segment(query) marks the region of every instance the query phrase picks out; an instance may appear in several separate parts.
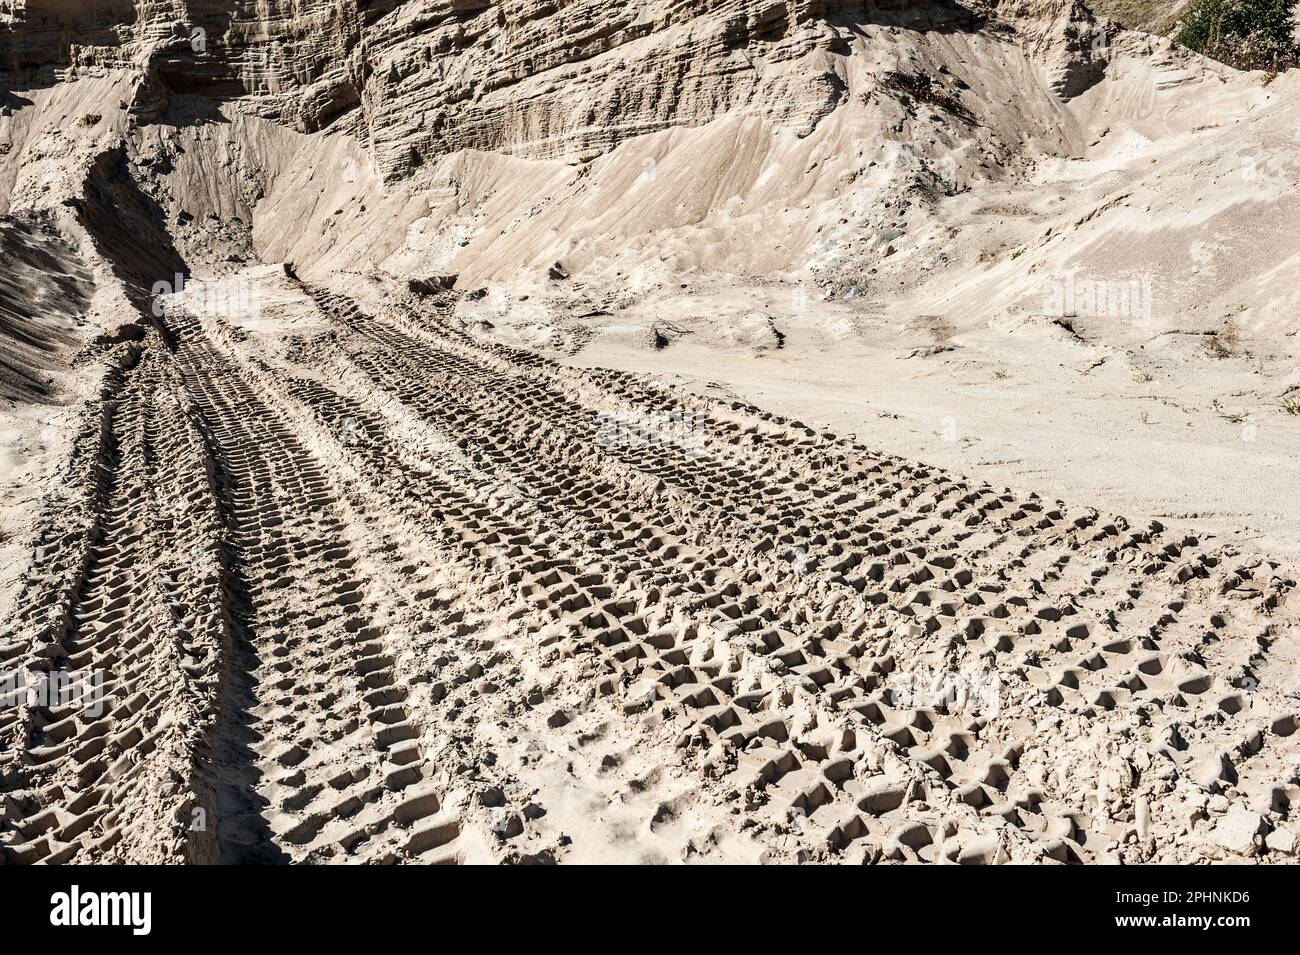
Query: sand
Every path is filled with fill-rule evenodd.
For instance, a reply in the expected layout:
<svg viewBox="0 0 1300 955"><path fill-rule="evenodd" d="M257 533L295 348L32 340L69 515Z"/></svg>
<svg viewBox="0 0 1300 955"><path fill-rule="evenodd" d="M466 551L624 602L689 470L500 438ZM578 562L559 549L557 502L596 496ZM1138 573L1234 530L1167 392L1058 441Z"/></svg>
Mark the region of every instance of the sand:
<svg viewBox="0 0 1300 955"><path fill-rule="evenodd" d="M211 71L185 74L187 47L146 3L131 23L36 10L4 21L0 231L0 521L0 862L19 863L1292 863L1296 856L1300 638L1294 256L1296 77L1242 74L1111 24L1106 56L1067 40L1099 23L1080 5L1031 4L990 18L941 6L891 13L845 4L789 21L746 3L740 27L704 4L590 34L607 10L592 0L558 13L511 5L502 42L489 11L391 12L361 24L348 4L315 4L301 15L343 24L324 38L262 55L280 21L231 20Z"/></svg>

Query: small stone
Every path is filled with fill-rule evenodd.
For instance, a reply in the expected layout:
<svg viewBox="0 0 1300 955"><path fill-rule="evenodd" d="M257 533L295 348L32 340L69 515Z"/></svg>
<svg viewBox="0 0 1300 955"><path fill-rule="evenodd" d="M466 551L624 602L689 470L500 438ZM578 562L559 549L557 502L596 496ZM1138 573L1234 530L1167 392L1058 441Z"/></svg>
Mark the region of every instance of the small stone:
<svg viewBox="0 0 1300 955"><path fill-rule="evenodd" d="M1296 854L1297 840L1296 834L1287 829L1279 828L1268 834L1264 841L1270 851L1291 855Z"/></svg>
<svg viewBox="0 0 1300 955"><path fill-rule="evenodd" d="M1139 796L1135 802L1135 831L1138 837L1144 841L1150 837L1150 815L1148 799L1144 796Z"/></svg>
<svg viewBox="0 0 1300 955"><path fill-rule="evenodd" d="M1195 782L1205 790L1216 790L1227 777L1230 764L1223 755L1219 754L1204 760L1192 767L1191 775Z"/></svg>
<svg viewBox="0 0 1300 955"><path fill-rule="evenodd" d="M1231 852L1242 855L1253 855L1259 850L1254 839L1261 829L1263 821L1260 815L1240 805L1234 805L1219 821L1210 835L1216 844Z"/></svg>
<svg viewBox="0 0 1300 955"><path fill-rule="evenodd" d="M498 817L491 825L491 831L500 839L508 839L518 835L523 832L523 822L517 813L505 813Z"/></svg>

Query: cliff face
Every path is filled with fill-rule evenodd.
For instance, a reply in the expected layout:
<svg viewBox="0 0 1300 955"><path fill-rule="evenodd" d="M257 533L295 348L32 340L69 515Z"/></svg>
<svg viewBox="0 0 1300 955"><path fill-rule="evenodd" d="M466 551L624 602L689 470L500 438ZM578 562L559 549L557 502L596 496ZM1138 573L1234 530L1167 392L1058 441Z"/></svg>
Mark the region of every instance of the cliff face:
<svg viewBox="0 0 1300 955"><path fill-rule="evenodd" d="M158 207L186 262L206 265L255 257L326 270L380 268L465 272L480 278L543 274L558 257L574 268L718 269L750 273L797 268L844 229L858 230L912 188L937 196L1016 174L1028 153L1066 155L1077 149L1081 133L1060 104L1101 78L1089 12L1070 0L1024 0L1014 4L825 0L470 0L244 2L83 0L8 0L0 19L0 82L15 109L0 121L2 209L50 208L83 202L85 172L108 150L124 150L126 168Z"/></svg>
<svg viewBox="0 0 1300 955"><path fill-rule="evenodd" d="M1180 181L1172 206L1195 194L1199 215L1225 221L1213 234L1178 237L1201 257L1225 235L1272 235L1259 216L1239 216L1240 196L1205 183L1242 182L1255 201L1289 174L1292 133L1279 90L1173 47L1165 40L1098 21L1078 0L935 0L864 2L841 0L550 0L163 2L0 0L0 214L71 216L90 231L137 303L177 269L221 273L249 264L286 262L322 281L349 272L405 277L459 274L464 284L536 285L560 295L581 284L612 289L611 302L714 272L725 282L786 283L914 309L913 293L925 289L939 312L960 296L963 323L978 323L1035 298L1039 274L1020 259L1011 278L991 266L1025 248L1049 247L1062 270L1097 260L1108 270L1167 267L1130 228L1073 247L1062 240L1097 219L1072 183L1086 173L1103 209L1149 206L1132 195ZM151 240L142 246L110 229L111 210L123 204L138 209ZM1049 204L1035 213L1017 195L1036 183Z"/></svg>
<svg viewBox="0 0 1300 955"><path fill-rule="evenodd" d="M678 126L700 126L725 114L756 115L805 135L847 97L847 57L853 40L867 24L904 24L916 30L971 30L980 18L956 4L761 2L722 0L635 5L589 0L572 4L507 3L454 13L442 21L406 11L378 23L367 43L365 113L385 173L460 149L495 151L530 158L591 159L630 137Z"/></svg>
<svg viewBox="0 0 1300 955"><path fill-rule="evenodd" d="M12 0L0 31L0 67L32 73L46 67L137 69L149 78L138 105L143 116L156 115L171 95L194 94L239 102L240 110L307 132L337 127L366 141L385 179L391 181L441 156L468 148L534 159L589 160L631 137L674 127L697 127L724 115L751 114L804 135L846 99L852 46L879 31L951 34L977 31L992 13L952 1L860 3L843 0L661 0L630 5L622 0L469 0L365 3L313 0L298 3L128 2L121 0ZM1089 61L1089 46L1077 25L1091 19L1078 5L1059 3L1028 11L1034 49L1052 69ZM1078 78L1056 84L1064 95L1076 91Z"/></svg>

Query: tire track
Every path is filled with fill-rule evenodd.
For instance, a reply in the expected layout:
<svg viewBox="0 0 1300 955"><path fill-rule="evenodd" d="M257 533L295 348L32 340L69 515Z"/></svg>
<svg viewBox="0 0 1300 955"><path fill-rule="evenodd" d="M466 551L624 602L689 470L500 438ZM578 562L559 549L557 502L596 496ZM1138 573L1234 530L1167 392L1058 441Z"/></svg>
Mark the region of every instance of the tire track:
<svg viewBox="0 0 1300 955"><path fill-rule="evenodd" d="M889 580L878 569L850 589L912 620L904 636L923 636L946 652L911 654L913 667L927 659L947 667L1010 663L1026 697L1085 717L1151 700L1161 707L1191 707L1194 720L1207 710L1194 701L1214 684L1194 666L1171 683L1154 677L1174 653L1152 660L1140 651L1155 649L1189 601L1211 621L1221 617L1195 585L1221 565L1220 555L1198 551L1195 537L1170 541L1158 525L1140 532L1090 511L1072 519L1062 508L966 485L906 464L873 462L865 475L876 494L846 491L851 479L840 478L848 457L800 426L809 439L761 441L758 425L743 429L708 415L705 441L755 439L737 458L751 462L749 484L712 461L673 461L677 449L657 447L641 455L615 454L627 472L643 471L695 492L702 512L740 514L738 523L797 547L805 544L835 572L851 569L875 558L914 568ZM537 356L505 370L491 365L507 348L440 339L440 326L416 335L376 322L341 297L317 294L322 307L354 331L347 353L375 382L460 443L475 465L520 481L561 528L571 523L567 515L607 517L622 507L612 489L582 476L608 470L556 450L561 446L593 448L596 410L577 406ZM1106 821L1094 800L1093 821L1083 822L1087 800L1052 797L1017 774L1033 728L1022 720L976 721L934 706L926 712L892 708L889 693L866 697L828 684L825 695L853 706L872 728L938 777L965 804L1006 819L1044 844L1046 858L1085 861L1124 841L1125 830ZM804 813L840 800L817 773L803 770L809 755L785 748L760 766L761 789L801 774L789 806ZM1155 619L1143 641L1122 640L1118 615L1139 610L1154 578L1166 577L1179 589L1149 611ZM688 519L624 512L627 525L649 530L642 557L657 551L677 556L677 541L659 525L689 526ZM859 676L870 689L903 664L885 643L882 660ZM873 828L851 812L827 835L832 844ZM766 493L780 501L779 513L792 515L773 525L767 511L737 504ZM1106 570L1082 567L1077 552L1106 544ZM904 839L900 855L932 845L936 831ZM795 484L798 496L754 483L761 479ZM615 391L647 403L647 390L638 385ZM715 496L727 484L747 488L734 499ZM759 573L787 601L778 573ZM1116 676L1100 684L1081 676L1107 670ZM1237 713L1231 694L1211 712ZM877 530L881 516L898 518L888 535ZM712 526L731 545L726 517ZM1006 512L991 534L983 529L997 511ZM979 575L980 562L1003 566L995 573ZM945 551L959 557L973 572L961 569ZM817 465L799 470L791 456ZM702 681L687 676L686 688L694 691ZM817 504L833 500L834 512ZM808 669L825 672L815 659Z"/></svg>
<svg viewBox="0 0 1300 955"><path fill-rule="evenodd" d="M177 516L163 489L188 490L203 504L203 459L168 387L166 372L154 354L158 342L131 360L107 393L102 429L85 436L98 450L87 503L94 513L82 533L64 534L39 549L73 546L83 553L74 585L53 615L54 625L38 631L26 663L37 692L22 706L24 729L6 760L5 806L14 835L2 846L7 860L19 862L116 861L212 861L213 849L204 824L210 811L200 768L204 729L212 720L220 661L220 625L214 621L215 594L179 569L202 560L204 540L196 522ZM155 563L154 555L186 547L184 562ZM31 617L41 599L25 604Z"/></svg>
<svg viewBox="0 0 1300 955"><path fill-rule="evenodd" d="M126 346L70 462L71 501L50 501L21 617L0 635L0 663L56 674L104 671L109 699L102 715L52 704L0 710L0 849L7 861L458 862L490 817L500 858L555 858L563 846L529 842L502 789L536 820L546 809L529 803L530 760L498 762L524 736L578 754L595 739L632 734L657 765L679 764L695 782L662 789L651 834L703 795L729 807L754 839L807 861L1068 862L1177 860L1186 831L1210 825L1187 809L1204 793L1283 821L1292 799L1282 780L1296 752L1298 717L1275 682L1296 621L1287 569L1188 534L979 485L845 443L749 406L689 396L620 372L577 370L467 334L442 318L422 325L400 304L372 317L343 295L306 288L335 328L270 347L260 333L174 311L142 342ZM584 757L586 797L610 798L609 753ZM996 695L941 682L954 675L996 678ZM657 787L627 777L623 800ZM476 805L462 806L460 777L471 779ZM565 777L546 791L564 799Z"/></svg>
<svg viewBox="0 0 1300 955"><path fill-rule="evenodd" d="M356 563L327 473L296 438L288 424L259 398L232 362L212 345L196 319L170 315L167 323L180 342L175 360L203 418L208 439L221 468L221 504L247 599L238 618L243 659L249 675L237 725L227 727L218 740L228 765L244 767L244 779L230 788L243 791L242 811L224 819L220 839L225 861L454 860L458 823L444 812L420 748L422 729L412 723L404 703L408 691L395 680L393 655L380 628L373 626L365 586L353 573Z"/></svg>

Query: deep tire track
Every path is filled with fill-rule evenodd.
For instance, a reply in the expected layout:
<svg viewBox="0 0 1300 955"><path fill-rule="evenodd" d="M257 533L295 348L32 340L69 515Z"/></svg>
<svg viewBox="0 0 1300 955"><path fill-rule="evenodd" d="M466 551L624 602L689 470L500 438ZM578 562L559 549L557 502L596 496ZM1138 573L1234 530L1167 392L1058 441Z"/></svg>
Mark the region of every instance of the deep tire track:
<svg viewBox="0 0 1300 955"><path fill-rule="evenodd" d="M454 858L457 822L443 814L420 749L421 728L412 724L403 703L407 691L394 680L392 655L365 604L365 587L351 574L355 564L327 475L289 428L241 378L239 369L209 343L198 321L176 316L168 321L180 342L176 362L204 418L209 439L222 470L222 506L245 585L247 607L241 620L243 658L249 677L239 725L227 728L218 742L233 751L229 763L252 768L242 811L223 825L222 856L226 861L341 860L357 857L380 861Z"/></svg>

